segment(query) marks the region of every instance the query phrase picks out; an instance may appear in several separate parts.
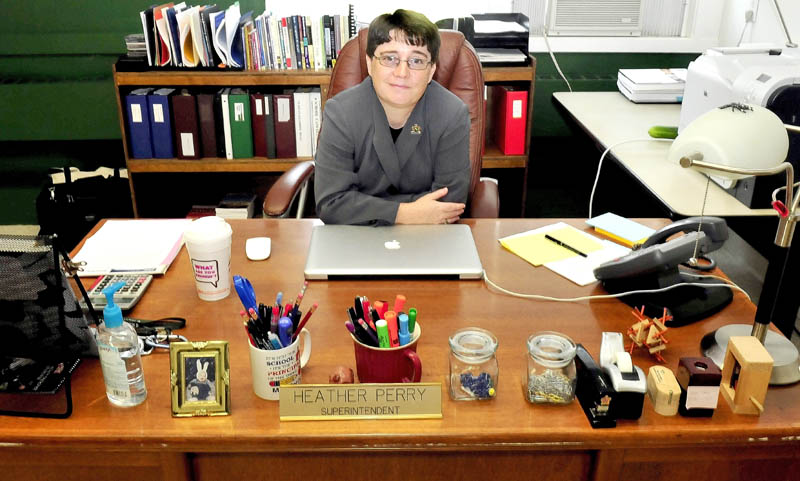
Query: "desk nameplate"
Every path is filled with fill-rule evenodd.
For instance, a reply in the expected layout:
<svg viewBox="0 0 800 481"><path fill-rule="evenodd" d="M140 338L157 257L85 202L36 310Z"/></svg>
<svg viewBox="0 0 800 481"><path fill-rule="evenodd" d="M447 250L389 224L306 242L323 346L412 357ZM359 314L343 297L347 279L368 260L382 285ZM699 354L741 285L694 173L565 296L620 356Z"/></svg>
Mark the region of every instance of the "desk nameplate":
<svg viewBox="0 0 800 481"><path fill-rule="evenodd" d="M442 383L395 383L391 384L317 384L281 386L279 412L281 421L320 420L375 419L442 419Z"/></svg>

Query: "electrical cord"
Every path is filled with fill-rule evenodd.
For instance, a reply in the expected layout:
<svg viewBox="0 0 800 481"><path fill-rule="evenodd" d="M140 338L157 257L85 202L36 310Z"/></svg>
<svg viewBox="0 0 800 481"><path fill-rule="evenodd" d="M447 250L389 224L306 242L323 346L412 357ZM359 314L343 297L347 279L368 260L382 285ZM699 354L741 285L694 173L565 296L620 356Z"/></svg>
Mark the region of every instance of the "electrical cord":
<svg viewBox="0 0 800 481"><path fill-rule="evenodd" d="M590 195L589 208L589 213L588 218L592 219L593 204L593 200L598 182L601 169L604 159L611 150L619 146L627 143L649 141L669 142L673 142L673 139L651 138L638 138L636 139L630 139L618 142L610 146L604 151L600 157L594 182Z"/></svg>
<svg viewBox="0 0 800 481"><path fill-rule="evenodd" d="M515 297L537 300L560 302L577 302L596 299L608 299L617 298L629 295L640 294L648 294L664 292L683 286L712 287L724 287L740 291L750 300L750 298L746 291L734 283L718 276L708 275L686 274L694 277L703 278L709 277L722 280L725 282L718 284L690 283L681 283L658 289L648 289L629 291L616 294L596 295L584 296L572 298L561 298L532 294L519 293L505 289L493 282L483 270L483 277L487 285L505 294Z"/></svg>
<svg viewBox="0 0 800 481"><path fill-rule="evenodd" d="M546 27L543 26L542 33L543 38L549 54L557 71L566 84L570 92L573 92L571 85L562 71L556 59L553 51L549 43L548 37L546 33Z"/></svg>

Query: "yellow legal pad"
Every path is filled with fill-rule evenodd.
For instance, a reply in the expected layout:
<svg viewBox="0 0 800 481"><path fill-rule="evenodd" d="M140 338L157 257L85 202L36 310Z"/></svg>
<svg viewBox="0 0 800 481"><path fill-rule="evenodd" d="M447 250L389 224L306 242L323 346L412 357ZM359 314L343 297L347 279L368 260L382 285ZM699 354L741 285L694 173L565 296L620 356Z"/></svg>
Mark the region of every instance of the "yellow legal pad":
<svg viewBox="0 0 800 481"><path fill-rule="evenodd" d="M578 256L576 253L545 238L548 235L586 254L597 251L602 250L602 244L583 232L570 226L544 231L538 230L529 234L522 234L503 238L499 240L502 246L535 266L539 266L543 264Z"/></svg>

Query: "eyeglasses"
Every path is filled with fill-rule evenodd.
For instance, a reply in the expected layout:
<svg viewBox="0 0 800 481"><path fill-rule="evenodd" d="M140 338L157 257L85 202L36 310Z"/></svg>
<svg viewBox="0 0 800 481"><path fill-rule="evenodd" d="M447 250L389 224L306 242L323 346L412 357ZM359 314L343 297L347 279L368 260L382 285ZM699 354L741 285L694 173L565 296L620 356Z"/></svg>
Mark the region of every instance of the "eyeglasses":
<svg viewBox="0 0 800 481"><path fill-rule="evenodd" d="M395 68L402 62L406 62L410 70L425 70L431 62L424 58L420 57L412 57L406 60L401 59L395 55L386 55L377 57L379 63L383 66L391 68Z"/></svg>

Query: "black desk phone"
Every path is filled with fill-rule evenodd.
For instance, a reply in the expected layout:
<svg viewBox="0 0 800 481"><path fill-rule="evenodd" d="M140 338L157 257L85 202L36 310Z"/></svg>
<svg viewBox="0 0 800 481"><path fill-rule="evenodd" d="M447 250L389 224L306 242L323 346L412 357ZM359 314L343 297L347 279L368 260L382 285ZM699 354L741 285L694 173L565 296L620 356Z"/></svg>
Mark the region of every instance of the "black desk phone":
<svg viewBox="0 0 800 481"><path fill-rule="evenodd" d="M627 255L605 263L595 268L594 275L609 293L619 293L644 289L652 290L683 283L719 284L723 282L716 279L699 279L680 270L679 266L695 256L700 257L721 247L728 237L727 226L724 220L718 217L691 217L666 226L650 236L644 244ZM727 287L684 286L657 293L627 295L619 299L635 307L645 306L645 315L652 317L661 317L665 307L673 317L668 326L674 327L687 324L704 318L722 309L733 299L731 289ZM678 232L686 235L667 240Z"/></svg>

